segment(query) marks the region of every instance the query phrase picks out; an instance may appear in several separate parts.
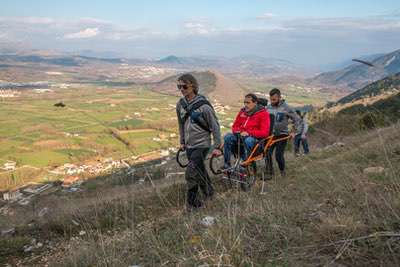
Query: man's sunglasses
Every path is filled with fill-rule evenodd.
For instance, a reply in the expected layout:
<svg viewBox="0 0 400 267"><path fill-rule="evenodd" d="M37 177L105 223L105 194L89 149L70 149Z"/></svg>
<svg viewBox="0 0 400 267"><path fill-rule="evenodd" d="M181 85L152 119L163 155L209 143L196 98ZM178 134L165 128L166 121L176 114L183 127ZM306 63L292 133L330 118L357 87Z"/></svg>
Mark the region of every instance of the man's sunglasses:
<svg viewBox="0 0 400 267"><path fill-rule="evenodd" d="M177 88L180 90L184 89L185 90L189 88L190 87L186 84L179 84L178 83Z"/></svg>

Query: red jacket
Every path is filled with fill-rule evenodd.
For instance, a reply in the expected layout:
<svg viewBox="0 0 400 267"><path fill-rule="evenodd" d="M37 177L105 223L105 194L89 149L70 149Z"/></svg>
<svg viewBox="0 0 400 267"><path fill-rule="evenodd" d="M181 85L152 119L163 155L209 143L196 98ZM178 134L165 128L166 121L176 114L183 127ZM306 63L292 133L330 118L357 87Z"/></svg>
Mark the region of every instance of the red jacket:
<svg viewBox="0 0 400 267"><path fill-rule="evenodd" d="M265 138L268 136L270 125L270 117L268 111L263 107L256 107L259 109L252 114L253 115L248 115L244 108L239 112L232 126L232 133L243 132L247 132L251 136L257 138Z"/></svg>

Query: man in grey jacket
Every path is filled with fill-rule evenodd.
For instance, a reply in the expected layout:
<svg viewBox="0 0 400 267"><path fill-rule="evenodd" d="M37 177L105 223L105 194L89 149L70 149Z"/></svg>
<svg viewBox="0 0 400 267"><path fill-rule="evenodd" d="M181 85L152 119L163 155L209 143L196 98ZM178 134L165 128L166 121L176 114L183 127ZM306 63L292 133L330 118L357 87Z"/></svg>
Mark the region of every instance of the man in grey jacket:
<svg viewBox="0 0 400 267"><path fill-rule="evenodd" d="M199 199L198 192L200 188L206 198L212 197L214 193L214 189L204 164L204 161L211 147L211 136L212 134L214 144L212 153L217 156L221 155L221 140L220 127L214 109L204 96L198 94L199 87L197 81L193 75L189 74L184 74L178 78L177 85L183 96L178 102L176 106L176 110L178 119L181 149L185 149L189 162L185 174L185 178L187 182L187 204L188 210L201 207L202 203Z"/></svg>
<svg viewBox="0 0 400 267"><path fill-rule="evenodd" d="M293 121L294 125L294 128L291 134L292 138L296 135L294 132L299 133L301 120L294 110L288 106L282 98L280 90L275 88L270 91L270 103L267 108L269 112L274 118L272 134L277 138L289 137L289 131L288 127L289 123L289 119ZM287 142L287 139L276 143L270 148L268 156L266 158L266 162L267 172L268 176L267 179L271 179L273 175L272 153L276 150L275 153L275 157L279 167L282 178L286 175L285 170L285 161L284 154Z"/></svg>

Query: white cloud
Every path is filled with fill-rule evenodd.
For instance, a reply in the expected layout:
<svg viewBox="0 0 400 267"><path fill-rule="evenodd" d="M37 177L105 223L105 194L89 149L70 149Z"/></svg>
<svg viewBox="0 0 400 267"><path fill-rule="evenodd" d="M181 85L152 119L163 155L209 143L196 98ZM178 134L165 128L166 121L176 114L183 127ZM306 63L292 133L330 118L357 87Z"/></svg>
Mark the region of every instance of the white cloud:
<svg viewBox="0 0 400 267"><path fill-rule="evenodd" d="M67 39L79 39L92 38L98 35L100 32L98 28L85 28L87 29L74 33L72 33L64 35L64 38Z"/></svg>
<svg viewBox="0 0 400 267"><path fill-rule="evenodd" d="M310 30L331 31L336 30L343 31L364 30L368 30L372 31L400 29L400 20L378 18L376 17L371 17L369 18L300 18L287 20L281 23L285 26L293 29Z"/></svg>
<svg viewBox="0 0 400 267"><path fill-rule="evenodd" d="M237 34L237 35L249 33L259 33L261 34L285 32L289 31L292 29L279 25L267 25L269 26L253 27L245 27L247 28L241 27L231 27L227 28L222 31L220 31L220 34Z"/></svg>
<svg viewBox="0 0 400 267"><path fill-rule="evenodd" d="M210 32L206 25L200 23L188 22L189 23L185 23L184 26L185 29L189 30L190 33L198 34L202 35L209 34Z"/></svg>
<svg viewBox="0 0 400 267"><path fill-rule="evenodd" d="M197 19L185 22L183 26L185 31L185 34L198 35L208 35L213 34L218 32L218 30L205 18L201 18L203 19Z"/></svg>
<svg viewBox="0 0 400 267"><path fill-rule="evenodd" d="M269 20L275 17L276 17L276 15L272 13L268 12L265 12L265 13L257 17L257 19L262 20Z"/></svg>
<svg viewBox="0 0 400 267"><path fill-rule="evenodd" d="M53 23L54 23L54 19L49 17L0 17L0 22L5 22L17 24L16 23L26 24L47 25Z"/></svg>
<svg viewBox="0 0 400 267"><path fill-rule="evenodd" d="M106 25L109 24L109 25L114 24L110 21L96 18L88 17L83 17L78 20L79 23L88 24Z"/></svg>

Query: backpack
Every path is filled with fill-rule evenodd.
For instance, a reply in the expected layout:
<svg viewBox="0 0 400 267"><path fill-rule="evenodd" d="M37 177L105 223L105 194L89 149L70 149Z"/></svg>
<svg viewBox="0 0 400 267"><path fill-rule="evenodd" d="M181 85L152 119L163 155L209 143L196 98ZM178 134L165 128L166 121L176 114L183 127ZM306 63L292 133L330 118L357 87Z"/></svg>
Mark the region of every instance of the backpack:
<svg viewBox="0 0 400 267"><path fill-rule="evenodd" d="M262 106L267 107L268 105L268 100L265 98L261 98L259 97L257 101L257 105L258 104Z"/></svg>
<svg viewBox="0 0 400 267"><path fill-rule="evenodd" d="M275 115L271 113L269 113L270 119L270 128L268 136L269 134L269 136L273 134L274 127L275 123Z"/></svg>
<svg viewBox="0 0 400 267"><path fill-rule="evenodd" d="M273 134L273 130L275 122L275 115L271 113L269 113L270 119L270 128L268 136L269 134L269 136ZM258 98L257 103L262 106L263 106L268 110L267 108L268 104L268 100L265 98Z"/></svg>
<svg viewBox="0 0 400 267"><path fill-rule="evenodd" d="M193 111L199 108L204 105L209 105L213 110L213 107L209 101L205 99L203 99L197 102L194 105L193 104L189 110L187 103L186 102L182 97L180 100L180 104L182 107L186 112L186 113L183 119L182 118L183 125L190 116L191 121L195 123L199 126L204 130L211 133L211 131L209 127L202 122L199 118L199 116L195 116L193 113Z"/></svg>

